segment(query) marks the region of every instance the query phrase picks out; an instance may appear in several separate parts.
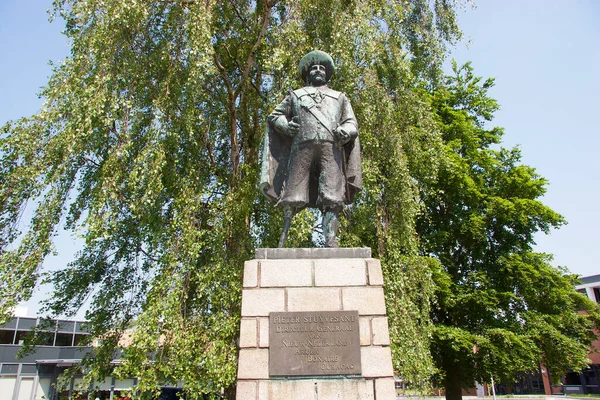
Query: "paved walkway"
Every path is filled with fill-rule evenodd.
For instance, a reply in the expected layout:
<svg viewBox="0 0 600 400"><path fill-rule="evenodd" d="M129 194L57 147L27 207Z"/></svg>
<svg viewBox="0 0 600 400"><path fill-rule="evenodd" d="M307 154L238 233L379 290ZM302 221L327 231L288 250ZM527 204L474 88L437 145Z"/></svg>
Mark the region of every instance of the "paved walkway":
<svg viewBox="0 0 600 400"><path fill-rule="evenodd" d="M595 398L587 397L581 397L558 395L547 396L545 395L514 395L509 397L505 395L498 395L495 397L499 400L568 400L592 400ZM413 400L417 399L432 400L445 400L445 397L441 396L428 396L424 397L414 396L398 396L397 399L402 399ZM465 400L493 400L493 396L478 397L476 396L463 396L462 399Z"/></svg>

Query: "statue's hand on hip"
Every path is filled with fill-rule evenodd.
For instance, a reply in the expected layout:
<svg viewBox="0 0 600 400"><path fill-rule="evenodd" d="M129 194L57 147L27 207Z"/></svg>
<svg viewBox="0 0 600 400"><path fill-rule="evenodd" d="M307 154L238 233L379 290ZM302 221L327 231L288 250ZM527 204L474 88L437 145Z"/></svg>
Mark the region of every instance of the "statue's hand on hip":
<svg viewBox="0 0 600 400"><path fill-rule="evenodd" d="M292 137L298 134L300 126L298 122L299 122L299 120L298 116L294 116L288 123L287 134Z"/></svg>
<svg viewBox="0 0 600 400"><path fill-rule="evenodd" d="M351 135L343 128L339 126L335 129L335 134L337 138L337 139L341 145L345 145L347 143L351 140Z"/></svg>

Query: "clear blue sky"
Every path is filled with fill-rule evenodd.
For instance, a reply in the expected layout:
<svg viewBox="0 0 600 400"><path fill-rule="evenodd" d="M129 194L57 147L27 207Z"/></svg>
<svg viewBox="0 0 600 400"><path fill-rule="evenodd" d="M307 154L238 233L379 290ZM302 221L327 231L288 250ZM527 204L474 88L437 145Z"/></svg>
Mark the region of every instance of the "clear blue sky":
<svg viewBox="0 0 600 400"><path fill-rule="evenodd" d="M539 234L537 250L555 254L555 264L568 267L571 272L586 276L600 273L595 255L600 229L599 183L600 163L600 82L598 75L600 64L600 0L479 0L474 8L467 5L459 13L460 23L466 39L454 48L453 56L460 64L471 60L477 75L496 78L496 84L491 93L502 106L492 124L505 127L505 147L519 145L522 149L524 163L536 167L539 173L551 181L544 202L566 217L569 224L548 236ZM50 75L49 59L59 63L70 52L60 21L49 24L46 10L52 2L46 0L27 1L19 0L0 0L0 123L35 113L43 102L36 96ZM57 268L71 260L75 242L67 235L61 235L57 244L58 256L48 260L46 267Z"/></svg>
<svg viewBox="0 0 600 400"><path fill-rule="evenodd" d="M496 78L496 85L490 93L502 106L492 123L505 128L504 147L518 145L522 148L523 162L536 168L539 173L550 181L544 202L567 218L568 225L547 235L537 235L537 250L555 254L555 265L567 266L570 271L584 276L600 274L600 266L595 253L599 247L600 211L600 81L598 77L600 67L600 0L479 0L473 10L470 6L458 14L466 41L455 48L453 55L459 62L472 61L476 75Z"/></svg>

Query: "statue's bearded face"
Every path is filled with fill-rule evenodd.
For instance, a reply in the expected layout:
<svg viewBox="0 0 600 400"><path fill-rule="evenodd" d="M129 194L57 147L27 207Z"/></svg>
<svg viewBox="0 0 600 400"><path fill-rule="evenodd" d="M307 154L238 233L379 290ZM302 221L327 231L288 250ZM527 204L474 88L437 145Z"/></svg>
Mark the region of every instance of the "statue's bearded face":
<svg viewBox="0 0 600 400"><path fill-rule="evenodd" d="M317 85L322 85L327 83L326 76L326 70L324 65L315 64L310 68L308 76L309 83L314 86Z"/></svg>

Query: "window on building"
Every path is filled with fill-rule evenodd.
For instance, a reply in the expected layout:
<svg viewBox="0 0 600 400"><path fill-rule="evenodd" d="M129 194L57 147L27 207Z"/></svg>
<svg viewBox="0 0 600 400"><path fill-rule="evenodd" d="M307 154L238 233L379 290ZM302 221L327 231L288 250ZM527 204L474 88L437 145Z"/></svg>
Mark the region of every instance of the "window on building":
<svg viewBox="0 0 600 400"><path fill-rule="evenodd" d="M39 332L38 334L36 343L41 346L53 346L54 344L54 333L52 332Z"/></svg>
<svg viewBox="0 0 600 400"><path fill-rule="evenodd" d="M600 288L596 288L598 287L594 288L593 289L595 299L592 299L598 303L599 301L600 303Z"/></svg>
<svg viewBox="0 0 600 400"><path fill-rule="evenodd" d="M89 329L87 328L87 324L84 322L76 322L76 332L79 333L89 333Z"/></svg>
<svg viewBox="0 0 600 400"><path fill-rule="evenodd" d="M57 333L56 335L55 346L72 346L73 344L73 334L71 333Z"/></svg>
<svg viewBox="0 0 600 400"><path fill-rule="evenodd" d="M17 324L17 320L18 319L14 318L11 320L4 325L0 325L0 328L5 329L15 329Z"/></svg>
<svg viewBox="0 0 600 400"><path fill-rule="evenodd" d="M18 364L2 364L0 371L1 374L17 374L18 370Z"/></svg>
<svg viewBox="0 0 600 400"><path fill-rule="evenodd" d="M86 334L75 334L74 343L75 346L87 346L91 345L91 336Z"/></svg>
<svg viewBox="0 0 600 400"><path fill-rule="evenodd" d="M75 322L71 321L59 321L61 320L57 321L57 331L62 332L67 332L71 333L74 331L75 327Z"/></svg>
<svg viewBox="0 0 600 400"><path fill-rule="evenodd" d="M28 330L20 330L18 331L17 332L15 342L14 344L22 345L26 339L26 338L29 334L30 336L32 332Z"/></svg>
<svg viewBox="0 0 600 400"><path fill-rule="evenodd" d="M594 369L592 368L587 368L582 370L582 375L583 373L586 383L586 385L591 385L589 384L597 385L598 383L597 377Z"/></svg>
<svg viewBox="0 0 600 400"><path fill-rule="evenodd" d="M38 366L38 372L40 376L44 375L54 375L55 364L41 364L39 365Z"/></svg>
<svg viewBox="0 0 600 400"><path fill-rule="evenodd" d="M26 318L20 317L18 320L18 330L30 330L36 327L37 323L37 319L35 318Z"/></svg>
<svg viewBox="0 0 600 400"><path fill-rule="evenodd" d="M21 368L21 374L24 375L37 375L37 369L35 364L23 364Z"/></svg>
<svg viewBox="0 0 600 400"><path fill-rule="evenodd" d="M570 371L565 374L564 382L565 380L565 385L581 385L580 375L579 372Z"/></svg>
<svg viewBox="0 0 600 400"><path fill-rule="evenodd" d="M14 330L0 330L0 344L13 344L14 336Z"/></svg>
<svg viewBox="0 0 600 400"><path fill-rule="evenodd" d="M51 331L54 332L56 329L56 320L49 318L40 318L38 319L37 328L40 329L47 331Z"/></svg>

